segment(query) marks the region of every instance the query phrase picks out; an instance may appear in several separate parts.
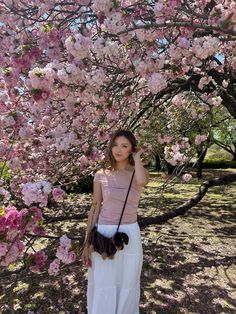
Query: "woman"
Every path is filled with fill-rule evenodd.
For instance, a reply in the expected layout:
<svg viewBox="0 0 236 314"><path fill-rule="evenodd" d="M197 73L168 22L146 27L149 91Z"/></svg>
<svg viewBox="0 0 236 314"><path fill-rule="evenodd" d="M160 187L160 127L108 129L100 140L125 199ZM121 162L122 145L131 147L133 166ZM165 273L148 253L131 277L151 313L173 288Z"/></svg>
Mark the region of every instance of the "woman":
<svg viewBox="0 0 236 314"><path fill-rule="evenodd" d="M118 130L112 136L108 148L108 160L110 164L109 168L96 172L94 179L93 202L89 213L87 230L85 240L85 246L82 255L82 259L85 266L89 268L88 273L88 287L87 292L88 310L88 314L139 314L140 276L143 258L139 227L137 223L137 210L140 196L141 188L147 184L149 178L147 170L143 166L140 157L142 150L136 147L137 145L134 135L129 130ZM117 251L113 259L103 259L101 255L96 252L93 252L92 248L88 243L88 235L92 228L97 224L98 231L107 237L112 237L116 230L121 214L132 175L135 169L133 181L131 186L119 229L119 232L125 232L129 238L129 242L122 251Z"/></svg>

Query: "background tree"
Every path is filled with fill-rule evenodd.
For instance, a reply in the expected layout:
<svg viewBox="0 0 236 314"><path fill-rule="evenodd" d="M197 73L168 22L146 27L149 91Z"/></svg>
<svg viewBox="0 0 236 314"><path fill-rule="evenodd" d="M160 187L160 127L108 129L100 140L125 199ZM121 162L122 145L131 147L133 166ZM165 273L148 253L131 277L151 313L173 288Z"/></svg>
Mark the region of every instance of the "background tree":
<svg viewBox="0 0 236 314"><path fill-rule="evenodd" d="M232 155L232 161L236 161L236 124L235 119L230 118L232 117L226 117L221 124L214 128L214 143Z"/></svg>

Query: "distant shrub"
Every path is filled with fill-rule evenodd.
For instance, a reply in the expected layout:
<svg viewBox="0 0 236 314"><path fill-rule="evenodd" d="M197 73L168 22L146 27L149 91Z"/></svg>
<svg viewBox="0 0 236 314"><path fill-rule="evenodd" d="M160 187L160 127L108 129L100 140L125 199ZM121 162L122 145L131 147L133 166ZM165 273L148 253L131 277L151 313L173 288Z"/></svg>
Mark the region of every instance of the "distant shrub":
<svg viewBox="0 0 236 314"><path fill-rule="evenodd" d="M214 169L221 168L236 168L236 161L228 161L222 158L205 158L205 159L203 163L203 168L216 168Z"/></svg>
<svg viewBox="0 0 236 314"><path fill-rule="evenodd" d="M236 161L227 161L221 158L207 158L204 160L203 167L206 168L236 168Z"/></svg>

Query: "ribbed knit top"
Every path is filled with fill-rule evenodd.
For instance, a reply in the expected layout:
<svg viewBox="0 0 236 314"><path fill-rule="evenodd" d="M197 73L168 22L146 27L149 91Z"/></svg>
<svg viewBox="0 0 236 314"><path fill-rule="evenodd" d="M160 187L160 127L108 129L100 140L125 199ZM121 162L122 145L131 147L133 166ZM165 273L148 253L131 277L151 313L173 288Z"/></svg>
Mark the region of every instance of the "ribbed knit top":
<svg viewBox="0 0 236 314"><path fill-rule="evenodd" d="M101 170L96 173L94 177L94 182L98 182L101 183L102 193L102 203L98 220L98 224L118 224L124 203L130 182L132 175L133 171L127 170L116 170L112 171L108 170ZM141 187L137 185L136 181L134 176L124 212L121 224L126 224L133 223L137 221L137 211L140 197Z"/></svg>

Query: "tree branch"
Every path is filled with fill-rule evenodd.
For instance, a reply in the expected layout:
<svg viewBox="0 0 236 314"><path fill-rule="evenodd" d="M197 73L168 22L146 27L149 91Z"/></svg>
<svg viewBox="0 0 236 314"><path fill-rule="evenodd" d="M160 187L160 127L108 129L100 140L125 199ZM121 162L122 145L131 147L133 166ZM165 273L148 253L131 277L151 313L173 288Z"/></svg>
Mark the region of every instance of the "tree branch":
<svg viewBox="0 0 236 314"><path fill-rule="evenodd" d="M234 154L234 151L233 150L230 146L230 145L225 144L218 140L214 139L215 144L219 146L231 154L235 155Z"/></svg>
<svg viewBox="0 0 236 314"><path fill-rule="evenodd" d="M184 214L190 209L199 203L200 201L205 195L210 187L217 186L227 185L236 181L236 174L232 174L213 179L203 182L199 189L198 193L197 193L190 199L182 205L171 211L162 215L158 215L154 217L148 217L140 220L139 223L140 228L142 229L150 225L157 224L162 224L168 221L169 220Z"/></svg>
<svg viewBox="0 0 236 314"><path fill-rule="evenodd" d="M153 23L142 25L135 25L134 27L128 28L124 30L119 32L118 35L139 29L159 28L182 27L190 27L196 29L201 29L211 31L216 31L222 34L226 34L232 36L229 40L230 41L235 41L236 39L236 32L232 29L228 29L224 28L221 26L216 26L204 24L197 24L192 22L184 21L176 21L174 22L166 22L155 24L157 23Z"/></svg>
<svg viewBox="0 0 236 314"><path fill-rule="evenodd" d="M51 217L44 215L43 214L44 221L45 219L45 224L49 224L50 223L63 221L68 220L81 220L87 218L87 213L83 213L85 214L77 214L69 216L67 215L65 216Z"/></svg>

